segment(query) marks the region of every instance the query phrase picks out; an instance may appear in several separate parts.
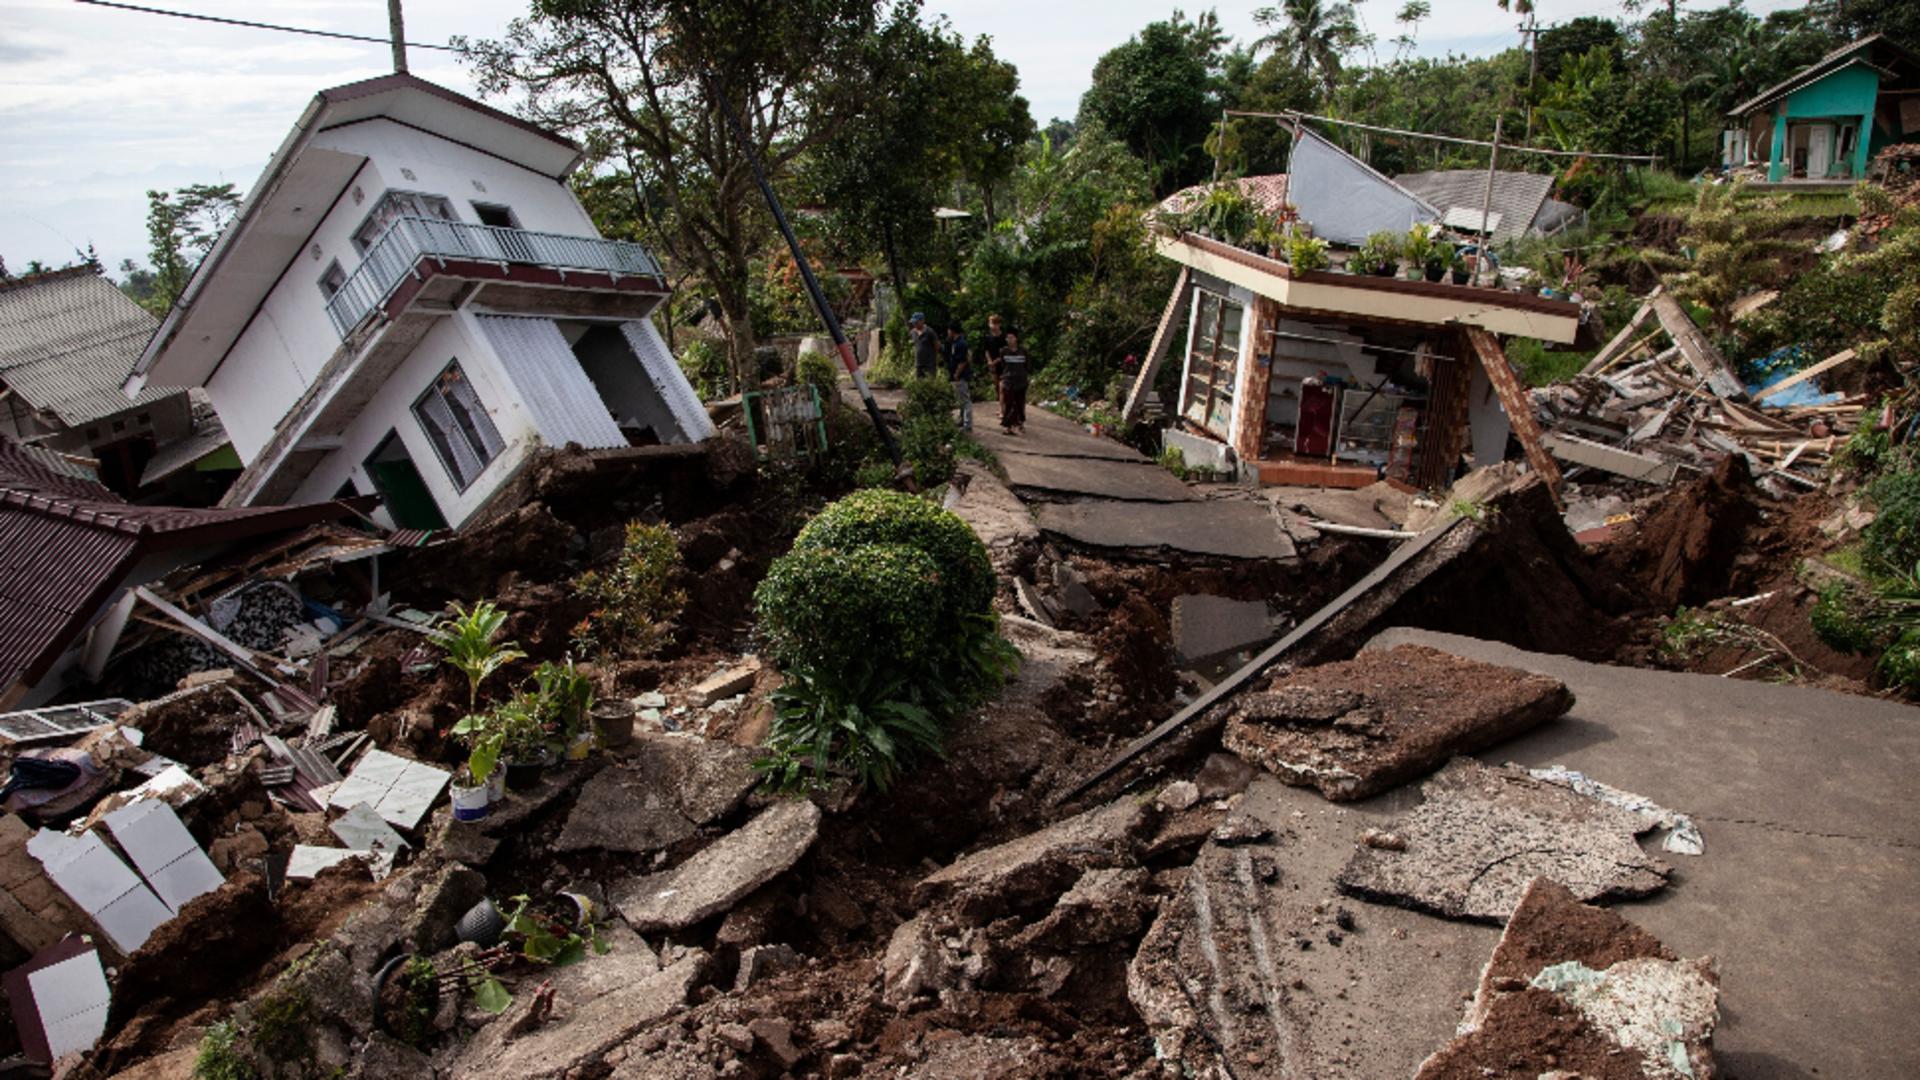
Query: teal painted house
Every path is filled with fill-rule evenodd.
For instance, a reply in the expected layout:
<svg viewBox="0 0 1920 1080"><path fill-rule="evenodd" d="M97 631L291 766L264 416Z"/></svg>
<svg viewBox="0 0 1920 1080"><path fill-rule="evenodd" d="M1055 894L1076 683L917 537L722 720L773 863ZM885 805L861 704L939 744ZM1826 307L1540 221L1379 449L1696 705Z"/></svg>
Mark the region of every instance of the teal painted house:
<svg viewBox="0 0 1920 1080"><path fill-rule="evenodd" d="M1862 177L1872 156L1888 145L1920 138L1920 57L1878 34L1853 42L1730 111L1731 126L1722 135L1723 164L1728 167L1765 166L1767 181L1808 180L1850 181Z"/></svg>

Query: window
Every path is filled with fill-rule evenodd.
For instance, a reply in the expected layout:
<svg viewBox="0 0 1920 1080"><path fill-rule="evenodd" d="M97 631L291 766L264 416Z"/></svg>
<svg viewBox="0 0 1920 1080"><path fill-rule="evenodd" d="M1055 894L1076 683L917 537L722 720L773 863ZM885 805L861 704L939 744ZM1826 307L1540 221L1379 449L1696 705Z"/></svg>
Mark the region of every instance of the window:
<svg viewBox="0 0 1920 1080"><path fill-rule="evenodd" d="M353 236L354 247L363 254L376 242L394 220L404 216L415 216L450 221L457 221L451 202L443 196L390 190L383 194Z"/></svg>
<svg viewBox="0 0 1920 1080"><path fill-rule="evenodd" d="M502 205L473 202L472 206L480 222L485 225L502 228L518 228L519 224L510 207Z"/></svg>
<svg viewBox="0 0 1920 1080"><path fill-rule="evenodd" d="M346 283L347 276L337 258L329 266L319 280L319 287L326 299L330 300L339 293Z"/></svg>
<svg viewBox="0 0 1920 1080"><path fill-rule="evenodd" d="M415 415L456 487L464 492L503 448L503 442L492 419L456 359L448 365L413 407Z"/></svg>
<svg viewBox="0 0 1920 1080"><path fill-rule="evenodd" d="M1183 417L1223 438L1228 437L1233 409L1233 395L1244 307L1218 295L1201 290L1197 292L1198 301L1186 382L1182 392L1181 412Z"/></svg>
<svg viewBox="0 0 1920 1080"><path fill-rule="evenodd" d="M143 412L136 415L136 421L143 426L151 425L151 413Z"/></svg>

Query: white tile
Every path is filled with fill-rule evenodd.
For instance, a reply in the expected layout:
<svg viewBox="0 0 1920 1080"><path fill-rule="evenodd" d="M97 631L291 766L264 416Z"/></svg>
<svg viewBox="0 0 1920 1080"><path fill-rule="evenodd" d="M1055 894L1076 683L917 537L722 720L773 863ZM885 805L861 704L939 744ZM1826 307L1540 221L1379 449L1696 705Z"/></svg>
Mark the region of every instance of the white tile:
<svg viewBox="0 0 1920 1080"><path fill-rule="evenodd" d="M411 762L404 758L377 749L368 751L357 764L350 775L383 786L391 786L407 769Z"/></svg>
<svg viewBox="0 0 1920 1080"><path fill-rule="evenodd" d="M77 840L68 857L48 867L48 873L67 895L86 912L95 913L134 890L142 888L140 878L95 835L90 833Z"/></svg>
<svg viewBox="0 0 1920 1080"><path fill-rule="evenodd" d="M451 774L447 771L424 765L413 765L391 785L396 790L403 790L430 798L436 797L449 781Z"/></svg>
<svg viewBox="0 0 1920 1080"><path fill-rule="evenodd" d="M51 1055L57 1060L65 1054L90 1051L105 1031L109 1010L108 1005L101 1005L58 1021L42 1021Z"/></svg>
<svg viewBox="0 0 1920 1080"><path fill-rule="evenodd" d="M146 885L138 885L134 889L94 914L94 918L121 952L131 953L140 947L152 932L171 918L172 914Z"/></svg>
<svg viewBox="0 0 1920 1080"><path fill-rule="evenodd" d="M105 823L122 850L126 852L140 872L149 878L185 855L200 850L190 833L169 805L159 800L148 799L136 801L106 815Z"/></svg>
<svg viewBox="0 0 1920 1080"><path fill-rule="evenodd" d="M297 845L292 849L285 875L292 880L310 880L323 870L355 856L356 852L341 848L328 848L309 845Z"/></svg>
<svg viewBox="0 0 1920 1080"><path fill-rule="evenodd" d="M390 786L370 782L356 774L348 778L339 784L328 798L329 805L341 808L348 808L361 803L374 804L390 790Z"/></svg>
<svg viewBox="0 0 1920 1080"><path fill-rule="evenodd" d="M407 845L405 841L373 807L363 803L353 807L330 825L330 829L349 850L370 851L378 845L381 851L394 852Z"/></svg>
<svg viewBox="0 0 1920 1080"><path fill-rule="evenodd" d="M193 899L218 889L224 882L224 878L203 851L195 848L167 866L148 875L149 882L161 901L176 913Z"/></svg>
<svg viewBox="0 0 1920 1080"><path fill-rule="evenodd" d="M396 788L391 791L376 804L375 808L382 818L399 828L411 830L417 827L430 809L434 800L433 796Z"/></svg>
<svg viewBox="0 0 1920 1080"><path fill-rule="evenodd" d="M28 984L39 1014L46 1022L61 1019L104 1006L109 1003L109 991L97 950L89 950L28 974Z"/></svg>

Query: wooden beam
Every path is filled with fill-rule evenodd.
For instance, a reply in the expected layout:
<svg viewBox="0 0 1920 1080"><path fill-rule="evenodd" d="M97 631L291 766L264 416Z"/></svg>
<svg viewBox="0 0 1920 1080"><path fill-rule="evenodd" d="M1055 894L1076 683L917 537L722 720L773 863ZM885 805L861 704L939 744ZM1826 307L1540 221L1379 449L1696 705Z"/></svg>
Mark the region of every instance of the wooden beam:
<svg viewBox="0 0 1920 1080"><path fill-rule="evenodd" d="M1564 509L1561 493L1563 479L1552 454L1544 443L1543 434L1529 396L1521 385L1497 338L1485 329L1469 326L1465 330L1473 351L1486 373L1507 414L1514 433L1521 443L1530 464L1546 484L1556 506Z"/></svg>
<svg viewBox="0 0 1920 1080"><path fill-rule="evenodd" d="M1168 352L1174 330L1178 325L1191 297L1193 281L1191 268L1182 266L1146 355L1137 374L1122 411L1122 420L1129 423L1135 419L1140 405L1152 390L1158 371Z"/></svg>
<svg viewBox="0 0 1920 1080"><path fill-rule="evenodd" d="M1690 366L1716 396L1728 399L1744 398L1745 390L1726 359L1672 297L1662 294L1651 301L1654 312Z"/></svg>
<svg viewBox="0 0 1920 1080"><path fill-rule="evenodd" d="M1264 297L1256 297L1255 302L1246 315L1245 330L1253 344L1251 364L1244 381L1235 378L1237 395L1235 403L1237 439L1234 448L1241 462L1250 464L1259 460L1263 452L1273 355L1276 350L1268 330L1278 323L1278 303ZM1267 362L1260 364L1263 346Z"/></svg>
<svg viewBox="0 0 1920 1080"><path fill-rule="evenodd" d="M1571 463L1594 468L1623 477L1664 486L1671 483L1678 471L1676 464L1652 456L1617 448L1559 433L1547 433L1544 441L1553 454Z"/></svg>
<svg viewBox="0 0 1920 1080"><path fill-rule="evenodd" d="M1796 386L1816 376L1841 365L1856 358L1855 350L1848 348L1796 373L1774 385L1763 389L1760 393L1763 399Z"/></svg>
<svg viewBox="0 0 1920 1080"><path fill-rule="evenodd" d="M1630 340L1651 313L1653 300L1661 295L1663 286L1657 286L1628 322L1581 370L1580 375L1592 375L1604 369L1611 363Z"/></svg>

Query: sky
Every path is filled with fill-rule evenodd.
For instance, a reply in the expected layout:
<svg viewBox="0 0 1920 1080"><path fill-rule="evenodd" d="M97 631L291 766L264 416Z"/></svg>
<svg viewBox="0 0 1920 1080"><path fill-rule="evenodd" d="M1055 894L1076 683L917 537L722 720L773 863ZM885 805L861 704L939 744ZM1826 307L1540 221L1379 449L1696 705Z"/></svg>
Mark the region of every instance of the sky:
<svg viewBox="0 0 1920 1080"><path fill-rule="evenodd" d="M230 27L56 0L0 0L0 255L16 273L34 258L57 265L91 242L109 268L146 258L145 191L229 181L246 191L317 89L383 74L391 67L387 46ZM1174 8L1167 0L924 0L927 11L943 15L966 38L990 35L997 54L1015 64L1036 121L1073 116L1099 56ZM385 0L135 0L146 6L366 35L386 32ZM1517 42L1516 19L1489 0L1432 0L1433 17L1419 27L1419 54L1489 54ZM497 36L526 6L525 0L407 0L406 37L414 42L443 43L452 35ZM448 52L411 50L412 72L462 92L473 93L471 77ZM1539 0L1542 24L1588 15L1616 15L1615 0ZM1394 36L1398 0L1365 0L1359 13L1382 42ZM1225 30L1242 42L1257 36L1252 2L1217 5ZM1794 0L1756 0L1748 8L1764 13Z"/></svg>

